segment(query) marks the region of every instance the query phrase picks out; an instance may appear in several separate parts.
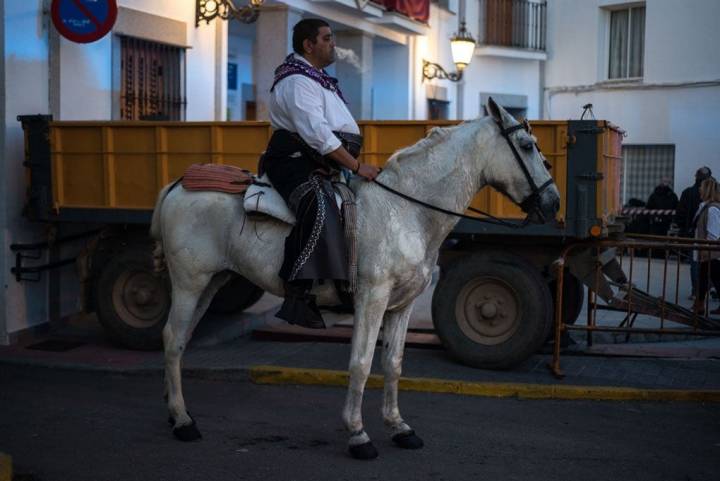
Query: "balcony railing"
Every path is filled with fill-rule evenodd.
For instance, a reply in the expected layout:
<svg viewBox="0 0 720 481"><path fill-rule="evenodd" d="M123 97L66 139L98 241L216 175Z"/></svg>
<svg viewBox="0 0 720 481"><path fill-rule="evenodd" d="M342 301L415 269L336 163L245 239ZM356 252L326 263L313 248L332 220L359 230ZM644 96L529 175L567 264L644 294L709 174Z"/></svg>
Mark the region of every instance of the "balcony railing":
<svg viewBox="0 0 720 481"><path fill-rule="evenodd" d="M546 51L546 0L480 0L479 44L489 46L500 46L540 51Z"/></svg>

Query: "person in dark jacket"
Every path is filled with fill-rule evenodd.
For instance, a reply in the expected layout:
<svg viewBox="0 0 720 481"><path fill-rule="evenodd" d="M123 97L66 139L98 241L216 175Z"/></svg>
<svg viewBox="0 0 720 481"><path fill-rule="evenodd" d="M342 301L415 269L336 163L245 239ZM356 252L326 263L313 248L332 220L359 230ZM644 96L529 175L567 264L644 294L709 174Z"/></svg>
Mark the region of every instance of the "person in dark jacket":
<svg viewBox="0 0 720 481"><path fill-rule="evenodd" d="M692 225L693 218L701 202L700 195L700 184L706 179L711 177L712 173L709 167L702 167L695 172L695 181L694 185L685 189L681 194L676 210L674 221L679 229L679 234L681 237L694 238L694 228Z"/></svg>
<svg viewBox="0 0 720 481"><path fill-rule="evenodd" d="M663 178L660 183L649 197L646 205L646 209L657 210L675 210L678 204L678 199L671 186L671 180L668 178ZM671 215L661 214L655 214L650 217L650 233L654 235L666 236L672 219Z"/></svg>
<svg viewBox="0 0 720 481"><path fill-rule="evenodd" d="M701 202L700 193L700 185L706 179L711 177L712 173L710 168L705 166L697 170L695 174L695 181L694 185L682 191L676 211L674 222L678 227L679 231L678 235L681 237L694 238L694 232L693 219ZM692 297L695 297L698 285L699 265L697 261L691 260L691 269Z"/></svg>

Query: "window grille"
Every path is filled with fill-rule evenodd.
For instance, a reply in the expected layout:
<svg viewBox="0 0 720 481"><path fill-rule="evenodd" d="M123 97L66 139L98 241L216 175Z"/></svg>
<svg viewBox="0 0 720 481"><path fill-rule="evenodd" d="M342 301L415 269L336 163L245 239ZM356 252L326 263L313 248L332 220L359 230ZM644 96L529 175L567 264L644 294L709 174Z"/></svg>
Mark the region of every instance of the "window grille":
<svg viewBox="0 0 720 481"><path fill-rule="evenodd" d="M186 103L185 94L184 68L183 63L185 51L181 48L134 38L122 36L121 41L121 75L120 118L124 120L184 120Z"/></svg>
<svg viewBox="0 0 720 481"><path fill-rule="evenodd" d="M614 10L610 12L609 66L608 79L632 78L638 78L643 76L644 51L645 7L634 7L620 10Z"/></svg>
<svg viewBox="0 0 720 481"><path fill-rule="evenodd" d="M670 187L674 186L675 145L623 145L622 150L623 154L622 189L622 205L627 205L630 199L637 199L646 202L653 191L663 178L670 179Z"/></svg>
<svg viewBox="0 0 720 481"><path fill-rule="evenodd" d="M479 11L478 43L482 45L502 46L541 51L546 51L546 29L547 23L546 18L547 2L543 0L480 0Z"/></svg>

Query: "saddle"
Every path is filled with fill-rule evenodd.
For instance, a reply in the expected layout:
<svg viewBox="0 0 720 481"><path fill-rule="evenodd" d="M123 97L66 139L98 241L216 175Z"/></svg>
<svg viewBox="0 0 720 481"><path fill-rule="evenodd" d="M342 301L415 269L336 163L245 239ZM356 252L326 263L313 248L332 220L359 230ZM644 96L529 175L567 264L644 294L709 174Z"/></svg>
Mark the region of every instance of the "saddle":
<svg viewBox="0 0 720 481"><path fill-rule="evenodd" d="M293 226L296 222L296 217L279 193L272 185L266 173L259 177L242 168L227 165L209 164L192 164L185 172L181 180L183 188L190 191L212 191L243 195L243 207L246 213L255 220L261 221L263 218L272 217ZM350 276L349 291L354 293L356 285L357 262L356 243L356 216L354 192L346 184L339 182L333 182L336 203L342 214L345 238L348 248L348 259Z"/></svg>
<svg viewBox="0 0 720 481"><path fill-rule="evenodd" d="M296 220L294 215L280 195L273 187L267 175L257 177L247 170L235 166L211 164L194 164L186 169L181 181L184 189L191 191L213 191L244 196L243 205L245 212L256 217L269 216L280 220L291 225L295 224Z"/></svg>

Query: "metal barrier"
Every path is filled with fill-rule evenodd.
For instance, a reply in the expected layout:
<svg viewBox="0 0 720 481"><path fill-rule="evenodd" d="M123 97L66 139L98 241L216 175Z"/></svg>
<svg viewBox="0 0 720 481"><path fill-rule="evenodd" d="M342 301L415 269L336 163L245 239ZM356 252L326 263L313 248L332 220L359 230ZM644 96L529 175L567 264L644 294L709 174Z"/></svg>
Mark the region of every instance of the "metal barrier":
<svg viewBox="0 0 720 481"><path fill-rule="evenodd" d="M684 278L690 280L690 260L700 258L707 259L711 252L720 252L720 241L715 241L643 235L619 240L603 240L573 243L565 248L555 263L557 278L554 349L552 362L549 366L556 377L563 377L560 364L561 337L564 332L574 330L588 332L588 345L592 345L592 333L600 332L626 333L626 340L631 334L645 333L668 334L685 334L701 336L720 336L720 318L714 319L710 317L710 290L712 286L709 267L703 274L708 287L702 310L689 308L681 305L681 271L686 271ZM588 288L586 325L569 325L564 323L562 317L564 272L567 266ZM625 315L617 325L598 324L597 310L615 311ZM635 325L638 315L644 315L659 319L658 327L639 327ZM592 261L583 263L576 260L582 256ZM657 276L658 272L652 269L661 269L661 277ZM688 290L682 289L684 297Z"/></svg>

